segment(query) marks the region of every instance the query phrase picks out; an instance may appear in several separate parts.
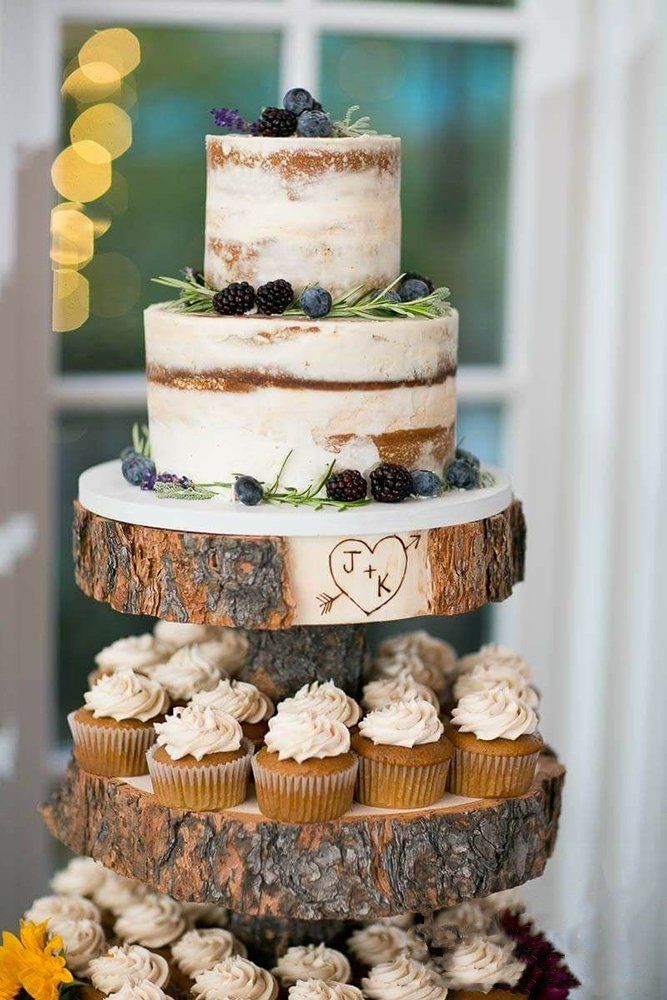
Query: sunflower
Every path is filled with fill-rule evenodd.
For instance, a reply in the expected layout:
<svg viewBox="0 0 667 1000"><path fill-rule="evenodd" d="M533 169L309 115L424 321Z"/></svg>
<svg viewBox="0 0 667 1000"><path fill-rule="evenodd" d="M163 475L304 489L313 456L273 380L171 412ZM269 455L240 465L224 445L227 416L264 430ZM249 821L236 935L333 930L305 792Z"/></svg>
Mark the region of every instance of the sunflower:
<svg viewBox="0 0 667 1000"><path fill-rule="evenodd" d="M47 921L39 924L21 921L20 939L10 932L4 932L0 949L0 1000L13 1000L22 987L33 1000L57 1000L61 985L71 984L74 980L72 974L66 967L66 960L63 954L64 946L60 936L47 937Z"/></svg>

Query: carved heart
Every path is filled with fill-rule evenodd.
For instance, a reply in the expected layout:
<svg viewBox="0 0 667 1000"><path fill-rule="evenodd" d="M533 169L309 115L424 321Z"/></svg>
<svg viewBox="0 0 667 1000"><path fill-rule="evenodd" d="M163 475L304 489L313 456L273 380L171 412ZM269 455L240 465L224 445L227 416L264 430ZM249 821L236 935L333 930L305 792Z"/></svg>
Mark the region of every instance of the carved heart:
<svg viewBox="0 0 667 1000"><path fill-rule="evenodd" d="M329 562L331 575L338 588L361 610L369 616L391 600L399 590L405 577L407 566L407 553L405 545L397 535L383 537L372 546L360 539L352 538L339 542L330 553Z"/></svg>

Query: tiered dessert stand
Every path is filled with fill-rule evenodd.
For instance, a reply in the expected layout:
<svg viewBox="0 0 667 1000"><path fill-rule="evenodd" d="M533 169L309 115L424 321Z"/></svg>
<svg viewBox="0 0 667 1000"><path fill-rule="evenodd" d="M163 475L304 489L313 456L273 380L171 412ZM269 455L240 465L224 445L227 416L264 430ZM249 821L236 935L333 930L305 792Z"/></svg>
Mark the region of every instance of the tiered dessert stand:
<svg viewBox="0 0 667 1000"><path fill-rule="evenodd" d="M288 697L307 681L330 678L355 697L359 692L366 651L365 624L425 615L456 615L508 597L523 574L526 531L521 507L504 475L495 471L495 487L392 506L376 504L342 512L288 510L267 506L243 509L224 501L159 500L124 483L117 463L106 463L82 475L74 523L75 579L84 592L124 613L153 615L166 620L232 626L248 630L249 657L241 675L275 698ZM260 959L269 960L289 944L335 939L349 922L407 912L426 912L523 883L540 875L555 843L565 769L546 750L529 793L506 800L471 800L449 795L425 810L389 811L357 805L339 821L308 825L284 824L264 818L252 799L234 809L196 814L159 805L152 796L148 778L110 779L87 774L72 760L66 778L43 812L50 831L70 848L181 900L216 902L233 910L232 927Z"/></svg>

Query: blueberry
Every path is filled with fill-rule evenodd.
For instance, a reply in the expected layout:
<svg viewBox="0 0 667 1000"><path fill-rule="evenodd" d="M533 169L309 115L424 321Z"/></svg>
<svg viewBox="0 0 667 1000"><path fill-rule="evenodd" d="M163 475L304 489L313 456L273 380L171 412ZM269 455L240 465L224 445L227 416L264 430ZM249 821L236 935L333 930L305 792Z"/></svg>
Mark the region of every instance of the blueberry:
<svg viewBox="0 0 667 1000"><path fill-rule="evenodd" d="M245 505L252 506L259 504L263 498L263 490L261 484L254 478L250 476L238 476L233 487L233 494L235 499Z"/></svg>
<svg viewBox="0 0 667 1000"><path fill-rule="evenodd" d="M401 301L406 302L412 301L423 298L430 294L428 286L426 282L418 278L408 278L398 287L398 293Z"/></svg>
<svg viewBox="0 0 667 1000"><path fill-rule="evenodd" d="M445 474L445 483L451 488L467 490L476 489L479 485L479 469L463 458L456 458L447 468Z"/></svg>
<svg viewBox="0 0 667 1000"><path fill-rule="evenodd" d="M297 87L289 90L285 95L283 99L283 108L298 116L303 112L313 109L314 103L314 99L307 89Z"/></svg>
<svg viewBox="0 0 667 1000"><path fill-rule="evenodd" d="M434 497L440 495L442 491L442 480L436 473L426 470L416 470L411 473L412 483L412 491L414 495L424 497Z"/></svg>
<svg viewBox="0 0 667 1000"><path fill-rule="evenodd" d="M318 110L309 110L303 112L298 118L296 131L298 136L305 137L327 137L332 135L332 124L330 118L324 111Z"/></svg>
<svg viewBox="0 0 667 1000"><path fill-rule="evenodd" d="M155 474L156 469L155 464L150 458L135 453L123 459L121 468L123 476L131 485L140 486L144 480L144 476L149 476Z"/></svg>
<svg viewBox="0 0 667 1000"><path fill-rule="evenodd" d="M456 458L465 460L479 470L480 467L480 459L471 452L459 447L456 450Z"/></svg>
<svg viewBox="0 0 667 1000"><path fill-rule="evenodd" d="M132 446L127 446L120 451L120 456L121 462L138 454Z"/></svg>
<svg viewBox="0 0 667 1000"><path fill-rule="evenodd" d="M301 294L299 301L300 305L309 317L314 319L324 317L330 312L332 305L332 295L325 289L317 285L306 288Z"/></svg>
<svg viewBox="0 0 667 1000"><path fill-rule="evenodd" d="M386 301L393 303L401 302L401 298L398 292L393 289L386 292L383 297Z"/></svg>

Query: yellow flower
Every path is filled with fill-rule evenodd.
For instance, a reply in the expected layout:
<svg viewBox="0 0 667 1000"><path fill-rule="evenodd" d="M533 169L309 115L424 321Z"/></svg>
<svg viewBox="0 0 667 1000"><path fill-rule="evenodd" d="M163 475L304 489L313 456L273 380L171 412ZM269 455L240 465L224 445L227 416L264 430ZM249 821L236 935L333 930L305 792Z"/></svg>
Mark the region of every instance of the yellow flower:
<svg viewBox="0 0 667 1000"><path fill-rule="evenodd" d="M56 935L47 939L47 922L39 924L21 921L20 940L13 934L5 931L0 949L0 1000L13 1000L21 987L35 1000L57 1000L61 985L74 982L72 973L67 969L62 939Z"/></svg>

